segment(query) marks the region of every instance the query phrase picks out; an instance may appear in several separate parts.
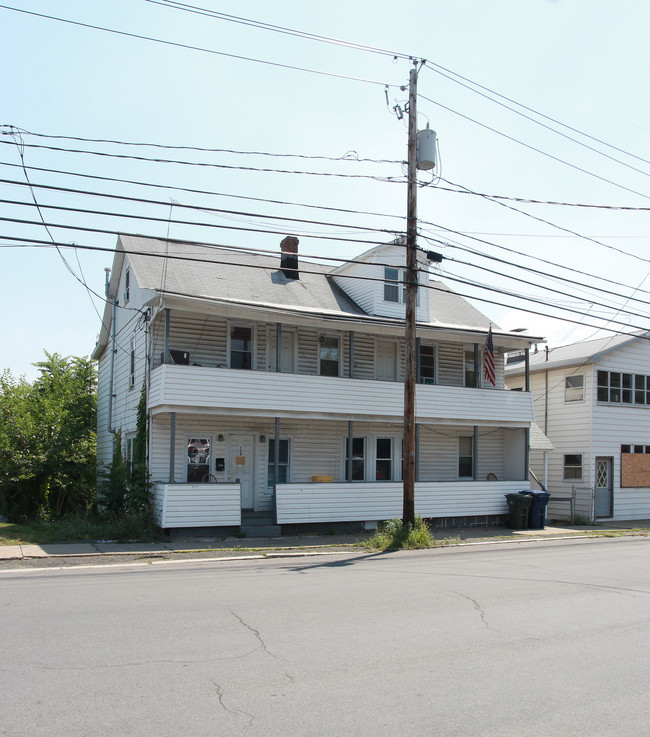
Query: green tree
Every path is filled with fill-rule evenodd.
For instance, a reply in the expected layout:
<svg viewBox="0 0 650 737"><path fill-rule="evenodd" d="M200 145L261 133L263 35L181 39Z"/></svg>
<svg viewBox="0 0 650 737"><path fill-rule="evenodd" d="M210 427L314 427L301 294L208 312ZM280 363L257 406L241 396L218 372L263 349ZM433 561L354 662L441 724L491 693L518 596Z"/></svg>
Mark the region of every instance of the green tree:
<svg viewBox="0 0 650 737"><path fill-rule="evenodd" d="M86 358L64 357L46 352L46 360L38 363L39 376L31 385L22 378L16 380L8 370L0 374L0 510L11 517L59 516L68 512L87 510L95 497L96 421L96 372L94 364Z"/></svg>
<svg viewBox="0 0 650 737"><path fill-rule="evenodd" d="M136 417L136 433L133 446L133 455L129 482L128 505L131 510L138 512L149 512L151 508L151 484L147 465L148 425L146 387L143 381Z"/></svg>

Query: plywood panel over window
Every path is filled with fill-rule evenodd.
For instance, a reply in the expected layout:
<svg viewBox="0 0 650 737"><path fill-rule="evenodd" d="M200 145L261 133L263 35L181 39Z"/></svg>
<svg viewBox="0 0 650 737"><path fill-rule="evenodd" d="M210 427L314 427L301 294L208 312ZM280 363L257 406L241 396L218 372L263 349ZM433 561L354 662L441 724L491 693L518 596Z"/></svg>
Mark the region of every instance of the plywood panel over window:
<svg viewBox="0 0 650 737"><path fill-rule="evenodd" d="M621 453L621 487L650 487L650 454L636 453Z"/></svg>

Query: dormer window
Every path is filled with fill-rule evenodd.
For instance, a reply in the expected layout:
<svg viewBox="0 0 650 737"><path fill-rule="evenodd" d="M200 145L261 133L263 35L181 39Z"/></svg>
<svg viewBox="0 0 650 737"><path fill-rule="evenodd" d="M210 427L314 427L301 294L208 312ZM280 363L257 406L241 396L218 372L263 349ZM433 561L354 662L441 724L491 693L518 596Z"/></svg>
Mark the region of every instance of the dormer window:
<svg viewBox="0 0 650 737"><path fill-rule="evenodd" d="M399 303L400 301L400 291L399 287L400 271L399 269L390 267L384 267L384 301Z"/></svg>
<svg viewBox="0 0 650 737"><path fill-rule="evenodd" d="M406 269L402 269L394 267L384 267L384 301L395 303L406 303ZM420 293L418 289L416 298L418 307L420 304Z"/></svg>

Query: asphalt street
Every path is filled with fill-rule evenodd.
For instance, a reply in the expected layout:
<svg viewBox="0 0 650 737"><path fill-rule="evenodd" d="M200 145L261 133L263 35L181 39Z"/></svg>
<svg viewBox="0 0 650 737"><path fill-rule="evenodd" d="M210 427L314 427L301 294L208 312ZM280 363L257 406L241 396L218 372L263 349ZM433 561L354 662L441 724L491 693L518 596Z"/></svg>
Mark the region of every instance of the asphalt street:
<svg viewBox="0 0 650 737"><path fill-rule="evenodd" d="M317 737L437 735L442 737L633 736L648 734L649 713L650 538L629 537L546 541L521 545L500 544L369 555L338 554L315 558L164 562L156 566L128 565L41 570L3 570L0 575L3 644L0 671L0 734L15 737L93 737L97 735L184 737L259 735Z"/></svg>

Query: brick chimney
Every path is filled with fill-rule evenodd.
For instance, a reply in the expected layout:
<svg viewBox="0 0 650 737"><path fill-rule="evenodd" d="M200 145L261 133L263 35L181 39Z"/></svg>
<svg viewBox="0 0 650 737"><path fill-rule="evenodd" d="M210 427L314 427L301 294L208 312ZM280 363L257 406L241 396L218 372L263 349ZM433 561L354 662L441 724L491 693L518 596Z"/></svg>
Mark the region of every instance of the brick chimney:
<svg viewBox="0 0 650 737"><path fill-rule="evenodd" d="M299 239L293 236L286 236L281 242L281 263L280 267L286 278L294 280L299 279L298 262L298 251Z"/></svg>

